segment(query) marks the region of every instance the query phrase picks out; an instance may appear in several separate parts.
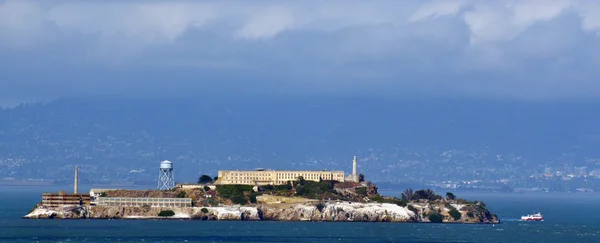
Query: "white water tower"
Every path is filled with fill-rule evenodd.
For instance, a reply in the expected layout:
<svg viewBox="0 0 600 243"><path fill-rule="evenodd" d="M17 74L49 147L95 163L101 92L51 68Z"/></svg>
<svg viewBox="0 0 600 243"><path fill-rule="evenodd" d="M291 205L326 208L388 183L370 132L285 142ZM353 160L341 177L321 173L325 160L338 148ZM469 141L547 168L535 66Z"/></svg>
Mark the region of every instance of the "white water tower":
<svg viewBox="0 0 600 243"><path fill-rule="evenodd" d="M161 162L159 170L158 189L161 190L169 190L175 187L175 183L173 173L173 163L167 160Z"/></svg>

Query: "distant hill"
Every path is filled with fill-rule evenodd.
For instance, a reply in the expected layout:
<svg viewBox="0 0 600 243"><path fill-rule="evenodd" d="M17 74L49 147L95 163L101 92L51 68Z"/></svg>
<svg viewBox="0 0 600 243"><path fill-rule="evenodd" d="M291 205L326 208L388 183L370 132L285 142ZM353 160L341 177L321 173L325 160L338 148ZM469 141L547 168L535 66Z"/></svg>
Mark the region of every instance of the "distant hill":
<svg viewBox="0 0 600 243"><path fill-rule="evenodd" d="M215 174L218 169L251 169L260 167L278 169L342 169L349 172L352 156L360 156L359 169L376 181L407 179L414 180L426 176L445 178L505 177L531 170L542 170L546 166L599 166L600 150L600 103L546 103L469 100L423 100L305 97L198 97L186 99L113 99L88 98L64 99L45 104L22 105L16 108L0 110L0 177L71 179L72 165L79 164L83 178L93 181L128 180L155 180L159 161L166 159L175 161L175 176L184 181L192 181L201 173Z"/></svg>

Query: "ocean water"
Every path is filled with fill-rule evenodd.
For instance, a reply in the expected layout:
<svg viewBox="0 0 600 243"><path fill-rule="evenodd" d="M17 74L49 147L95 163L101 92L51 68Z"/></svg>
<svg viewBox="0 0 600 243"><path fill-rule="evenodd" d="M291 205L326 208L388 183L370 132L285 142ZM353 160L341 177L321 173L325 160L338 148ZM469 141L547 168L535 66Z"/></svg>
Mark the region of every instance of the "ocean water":
<svg viewBox="0 0 600 243"><path fill-rule="evenodd" d="M600 194L509 194L487 193L455 193L460 197L484 201L490 210L497 214L502 219L502 224L488 225L405 223L369 223L283 222L194 221L186 220L33 220L21 219L40 199L40 193L44 191L58 191L55 187L15 187L5 186L0 188L0 242L513 242L600 242L600 219L597 215ZM545 222L519 222L520 215L532 212L539 210L544 214ZM399 191L380 191L385 195L398 195Z"/></svg>

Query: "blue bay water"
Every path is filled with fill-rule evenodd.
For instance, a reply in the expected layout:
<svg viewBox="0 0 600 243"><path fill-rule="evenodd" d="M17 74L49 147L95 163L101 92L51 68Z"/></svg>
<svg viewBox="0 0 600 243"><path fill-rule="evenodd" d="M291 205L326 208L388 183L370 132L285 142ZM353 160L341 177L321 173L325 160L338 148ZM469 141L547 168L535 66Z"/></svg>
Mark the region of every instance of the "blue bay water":
<svg viewBox="0 0 600 243"><path fill-rule="evenodd" d="M600 201L600 194L534 194L456 193L459 197L484 201L491 211L498 214L503 223L494 225L383 223L352 223L300 222L239 222L235 221L141 220L31 220L21 219L40 199L41 191L56 191L62 188L50 187L13 187L5 186L0 188L0 242L600 242L600 218L595 215ZM544 215L545 222L519 222L520 215L539 209ZM385 195L398 195L400 191L380 191ZM82 191L90 189L82 187Z"/></svg>

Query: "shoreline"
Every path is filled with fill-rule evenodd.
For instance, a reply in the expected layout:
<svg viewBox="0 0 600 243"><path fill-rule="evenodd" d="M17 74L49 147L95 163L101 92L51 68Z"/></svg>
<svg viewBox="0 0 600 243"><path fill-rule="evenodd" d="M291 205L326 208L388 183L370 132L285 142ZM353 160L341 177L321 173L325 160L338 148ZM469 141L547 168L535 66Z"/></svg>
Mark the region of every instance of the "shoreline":
<svg viewBox="0 0 600 243"><path fill-rule="evenodd" d="M188 220L211 221L264 221L287 222L372 222L405 223L478 224L498 224L502 222L483 207L477 212L470 211L471 205L456 205L460 210L460 218L453 218L448 215L448 211L443 203L415 203L404 207L388 203L324 202L316 203L299 203L282 206L275 204L258 204L250 206L234 205L211 207L151 207L147 208L139 207L113 206L85 206L64 210L39 207L34 209L21 219L29 219L92 220ZM444 221L438 222L432 222L429 217L423 217L431 211L439 212ZM171 211L174 216L156 216L165 211ZM319 209L318 204L324 205Z"/></svg>

